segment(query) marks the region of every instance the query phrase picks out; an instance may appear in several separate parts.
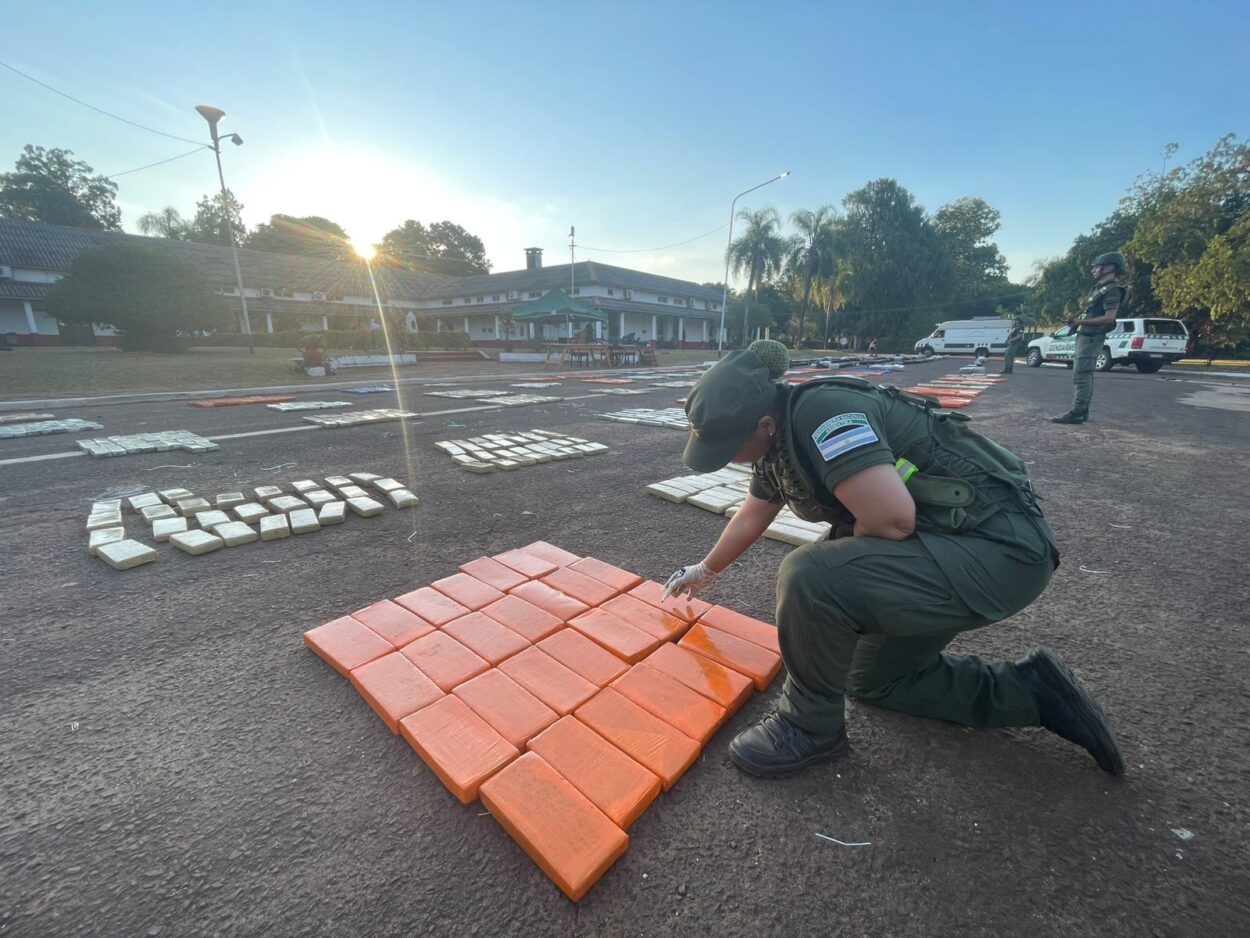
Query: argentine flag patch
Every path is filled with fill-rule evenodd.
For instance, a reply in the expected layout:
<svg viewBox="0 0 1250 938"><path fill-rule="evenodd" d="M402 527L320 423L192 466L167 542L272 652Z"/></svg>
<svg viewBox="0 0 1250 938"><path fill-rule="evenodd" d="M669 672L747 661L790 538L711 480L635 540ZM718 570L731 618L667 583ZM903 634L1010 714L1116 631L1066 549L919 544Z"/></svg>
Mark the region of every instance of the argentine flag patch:
<svg viewBox="0 0 1250 938"><path fill-rule="evenodd" d="M811 435L825 462L831 461L846 453L858 448L879 441L864 412L842 414L824 421Z"/></svg>

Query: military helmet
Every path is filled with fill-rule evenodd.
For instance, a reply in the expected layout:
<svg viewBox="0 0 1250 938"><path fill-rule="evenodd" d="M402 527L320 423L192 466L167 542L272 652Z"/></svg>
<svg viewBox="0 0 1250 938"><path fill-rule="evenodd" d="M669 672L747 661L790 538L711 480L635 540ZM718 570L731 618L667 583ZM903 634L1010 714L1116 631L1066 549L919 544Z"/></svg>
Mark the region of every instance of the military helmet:
<svg viewBox="0 0 1250 938"><path fill-rule="evenodd" d="M1123 254L1119 252L1108 252L1099 255L1094 259L1091 266L1114 266L1119 273L1123 273L1127 265L1126 260Z"/></svg>

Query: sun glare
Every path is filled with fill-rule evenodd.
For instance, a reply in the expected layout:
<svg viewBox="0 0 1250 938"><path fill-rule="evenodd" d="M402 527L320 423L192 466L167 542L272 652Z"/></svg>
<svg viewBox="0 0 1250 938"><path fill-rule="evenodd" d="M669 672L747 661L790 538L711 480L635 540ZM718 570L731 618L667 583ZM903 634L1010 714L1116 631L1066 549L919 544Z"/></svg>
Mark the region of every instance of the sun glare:
<svg viewBox="0 0 1250 938"><path fill-rule="evenodd" d="M376 254L376 250L374 246L366 242L362 242L352 241L352 248L358 256L367 261L372 260Z"/></svg>

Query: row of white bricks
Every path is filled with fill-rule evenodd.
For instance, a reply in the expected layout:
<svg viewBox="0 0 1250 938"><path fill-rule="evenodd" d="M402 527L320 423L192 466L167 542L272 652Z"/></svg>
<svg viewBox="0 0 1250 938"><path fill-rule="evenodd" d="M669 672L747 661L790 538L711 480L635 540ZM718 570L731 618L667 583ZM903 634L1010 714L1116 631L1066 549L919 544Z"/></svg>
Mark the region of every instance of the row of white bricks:
<svg viewBox="0 0 1250 938"><path fill-rule="evenodd" d="M0 439L29 437L63 433L72 433L104 429L101 424L77 418L55 419L49 414L28 414L23 416L30 418L33 422L18 422L6 421L0 428Z"/></svg>
<svg viewBox="0 0 1250 938"><path fill-rule="evenodd" d="M615 412L600 414L601 419L619 422L632 423L649 426L658 426L685 431L689 430L691 426L684 409L678 407L662 409L654 409L638 408Z"/></svg>
<svg viewBox="0 0 1250 938"><path fill-rule="evenodd" d="M193 453L203 453L219 449L219 445L188 430L171 430L151 433L120 435L97 439L83 439L76 441L77 446L95 458L123 456L180 449Z"/></svg>
<svg viewBox="0 0 1250 938"><path fill-rule="evenodd" d="M383 495L397 508L414 507L419 499L397 480L363 472L326 478L324 487L310 478L291 483L297 495L285 492L279 484L253 488L255 501L241 491L217 495L214 506L183 487L117 499L95 502L88 519L89 553L119 570L155 561L156 550L140 541L125 538L123 511L127 507L151 525L152 538L194 555L260 540L267 541L320 530L322 526L344 523L348 509L364 518L380 514L386 506L362 486L368 485ZM259 532L251 526L259 521Z"/></svg>
<svg viewBox="0 0 1250 938"><path fill-rule="evenodd" d="M511 471L524 466L606 453L609 449L606 445L549 431L533 430L528 432L507 434L489 434L468 439L435 442L435 446L449 455L462 468L469 472L484 473L499 470Z"/></svg>
<svg viewBox="0 0 1250 938"><path fill-rule="evenodd" d="M713 473L687 475L648 485L645 490L670 502L689 504L730 518L739 510L749 491L751 473L749 469L732 465ZM820 522L808 522L798 517L787 507L780 512L764 533L765 537L798 546L827 539L831 530L831 524Z"/></svg>

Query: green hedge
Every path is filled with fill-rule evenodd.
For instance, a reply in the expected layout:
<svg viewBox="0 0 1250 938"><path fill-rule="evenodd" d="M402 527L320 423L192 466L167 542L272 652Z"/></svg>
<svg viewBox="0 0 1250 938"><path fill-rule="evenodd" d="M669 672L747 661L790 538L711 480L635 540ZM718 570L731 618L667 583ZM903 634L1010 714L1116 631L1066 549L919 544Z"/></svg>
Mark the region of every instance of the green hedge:
<svg viewBox="0 0 1250 938"><path fill-rule="evenodd" d="M311 332L302 330L269 333L254 333L251 337L255 346L265 348L289 348L294 353L298 351L300 343L312 335L320 335L328 354L344 351L384 352L386 348L385 338L381 330ZM392 346L397 350L444 349L469 349L473 347L470 338L464 332L428 332L412 333L405 331L392 332ZM239 333L217 333L192 339L191 344L195 346L228 347L247 347L249 337Z"/></svg>

